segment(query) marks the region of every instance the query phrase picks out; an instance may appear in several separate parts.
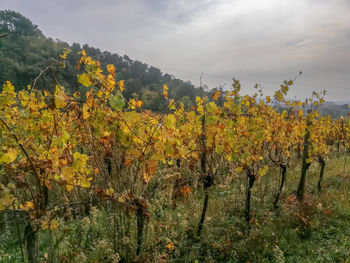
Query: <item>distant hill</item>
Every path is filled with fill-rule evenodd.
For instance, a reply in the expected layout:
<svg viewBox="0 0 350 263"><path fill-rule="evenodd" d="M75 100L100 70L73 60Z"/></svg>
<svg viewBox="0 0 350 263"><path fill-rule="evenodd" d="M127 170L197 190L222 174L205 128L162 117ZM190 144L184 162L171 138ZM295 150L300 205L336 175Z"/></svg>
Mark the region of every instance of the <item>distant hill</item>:
<svg viewBox="0 0 350 263"><path fill-rule="evenodd" d="M325 102L317 107L317 109L320 115L326 116L330 116L334 119L337 119L341 117L345 117L349 116L350 112L350 109L349 104L344 103L346 104L341 103L338 101L325 101ZM306 107L301 109L305 112L311 108L310 104L305 106ZM288 107L284 106L280 107L279 106L279 111L288 110ZM293 100L294 99L288 98L286 98L286 100L292 102ZM345 102L347 101L342 101Z"/></svg>
<svg viewBox="0 0 350 263"><path fill-rule="evenodd" d="M334 102L338 105L346 105L344 104L350 105L350 100L342 100L338 101L336 101Z"/></svg>
<svg viewBox="0 0 350 263"><path fill-rule="evenodd" d="M336 104L323 104L325 105L320 105L318 111L319 109L320 114L325 115L329 115L333 118L338 118L342 116L345 117L350 113L350 109L347 104L340 105Z"/></svg>
<svg viewBox="0 0 350 263"><path fill-rule="evenodd" d="M75 65L79 58L78 52L85 48L88 55L101 62L102 68L109 64L114 64L117 70L116 75L116 80L125 80L126 89L124 94L126 98L136 97L142 99L145 107L154 111L161 111L165 109L164 99L162 95L162 88L163 84L167 84L169 88L169 97L174 98L178 101L182 102L188 107L192 106L195 97L207 94L201 89L195 88L191 82L178 79L171 75L162 72L157 68L146 64L140 61L131 59L126 55L122 56L85 45L82 46L77 43L69 44L59 40L55 40L45 37L38 27L32 23L29 19L16 12L8 10L0 11L0 88L6 80L10 80L14 84L17 89L22 89L33 82L40 72L49 65L54 63L65 48L71 49L73 51L68 55L65 69L56 68L61 72L57 76L59 82L71 91L79 89L75 76ZM36 84L39 89L52 89L52 79L48 70L40 79Z"/></svg>

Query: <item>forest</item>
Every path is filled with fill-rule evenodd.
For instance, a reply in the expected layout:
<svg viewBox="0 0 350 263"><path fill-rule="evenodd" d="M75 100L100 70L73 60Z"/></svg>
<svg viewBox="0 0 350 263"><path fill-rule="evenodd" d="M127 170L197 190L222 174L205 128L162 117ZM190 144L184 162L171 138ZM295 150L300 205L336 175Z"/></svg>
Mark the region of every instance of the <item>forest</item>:
<svg viewBox="0 0 350 263"><path fill-rule="evenodd" d="M245 94L240 81L235 78L229 90L196 88L189 82L185 82L144 63L87 46L73 45L46 38L30 20L14 11L0 11L0 256L1 262L232 262L349 262L350 254L350 172L349 168L350 114L335 118L320 114L319 110L326 102L326 92L313 92L301 101L288 99L288 95L299 75L292 79L284 80L271 96L266 96L262 87L256 84L255 94Z"/></svg>
<svg viewBox="0 0 350 263"><path fill-rule="evenodd" d="M45 69L50 67L52 72L59 70L60 74L57 77L62 85L66 86L68 91L73 92L79 88L76 78L76 61L80 59L78 53L84 49L91 57L100 62L103 68L108 64L113 64L116 68L116 79L124 80L128 87L124 95L127 99L132 98L142 99L144 102L144 107L157 112L165 110L164 103L160 95L162 85L166 84L170 89L169 95L178 101L183 103L187 107L192 107L196 96L207 94L201 89L195 88L193 84L188 81L186 82L166 73L162 73L160 69L146 64L140 61L130 59L127 55L121 56L115 53L106 52L87 45L81 45L77 43L69 44L59 40L55 40L45 37L35 24L34 26L31 21L20 14L11 10L0 11L0 32L2 36L0 43L0 83L4 83L7 80L11 79L17 91L24 88L29 84L32 84L37 76ZM50 70L48 68L46 73L41 76L35 84L36 88L41 89L45 89L52 86L50 74ZM72 51L65 62L65 68L60 68L58 57L66 48Z"/></svg>

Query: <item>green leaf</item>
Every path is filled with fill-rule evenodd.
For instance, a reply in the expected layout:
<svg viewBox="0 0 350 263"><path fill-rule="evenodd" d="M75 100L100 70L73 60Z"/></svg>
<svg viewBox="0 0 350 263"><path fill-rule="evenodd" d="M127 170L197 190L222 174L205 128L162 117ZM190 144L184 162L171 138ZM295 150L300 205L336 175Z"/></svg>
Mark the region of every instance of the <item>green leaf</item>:
<svg viewBox="0 0 350 263"><path fill-rule="evenodd" d="M121 96L121 95L118 94L113 96L109 99L109 103L112 108L117 111L118 111L122 110L125 105L125 101L124 100Z"/></svg>

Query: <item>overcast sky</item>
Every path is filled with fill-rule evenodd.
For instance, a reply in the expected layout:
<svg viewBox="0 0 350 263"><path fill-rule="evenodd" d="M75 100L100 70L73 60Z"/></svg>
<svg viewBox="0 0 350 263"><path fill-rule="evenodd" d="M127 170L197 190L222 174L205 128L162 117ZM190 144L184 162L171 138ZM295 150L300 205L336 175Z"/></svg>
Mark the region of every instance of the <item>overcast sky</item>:
<svg viewBox="0 0 350 263"><path fill-rule="evenodd" d="M46 36L72 43L88 44L95 47L128 56L159 68L163 71L185 80L190 80L198 87L201 72L204 72L203 80L210 88L224 84L229 89L233 76L243 82L245 92L251 92L254 83L260 83L267 94L278 88L283 80L293 78L299 71L303 71L290 95L302 98L311 94L312 90L328 90L327 100L350 100L350 0L188 0L62 0L0 0L0 9L9 9L17 11L27 17L42 30Z"/></svg>

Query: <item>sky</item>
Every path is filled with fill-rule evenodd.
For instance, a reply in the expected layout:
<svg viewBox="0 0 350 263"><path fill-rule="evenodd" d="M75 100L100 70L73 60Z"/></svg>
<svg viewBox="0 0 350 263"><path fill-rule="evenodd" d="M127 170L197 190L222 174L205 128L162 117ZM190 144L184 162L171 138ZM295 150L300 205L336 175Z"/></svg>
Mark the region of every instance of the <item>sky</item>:
<svg viewBox="0 0 350 263"><path fill-rule="evenodd" d="M327 99L337 101L350 100L350 0L344 0L124 0L0 0L0 10L9 9L19 12L31 20L47 36L70 43L76 42L128 56L159 68L163 71L183 80L190 80L195 86L199 86L200 77L203 72L202 82L211 88L222 86L229 90L233 78L239 79L243 85L242 92L253 93L253 87L257 82L261 85L266 95L271 95L283 81L294 78L302 70L302 75L298 77L289 95L300 99L311 95L312 91L327 90Z"/></svg>

